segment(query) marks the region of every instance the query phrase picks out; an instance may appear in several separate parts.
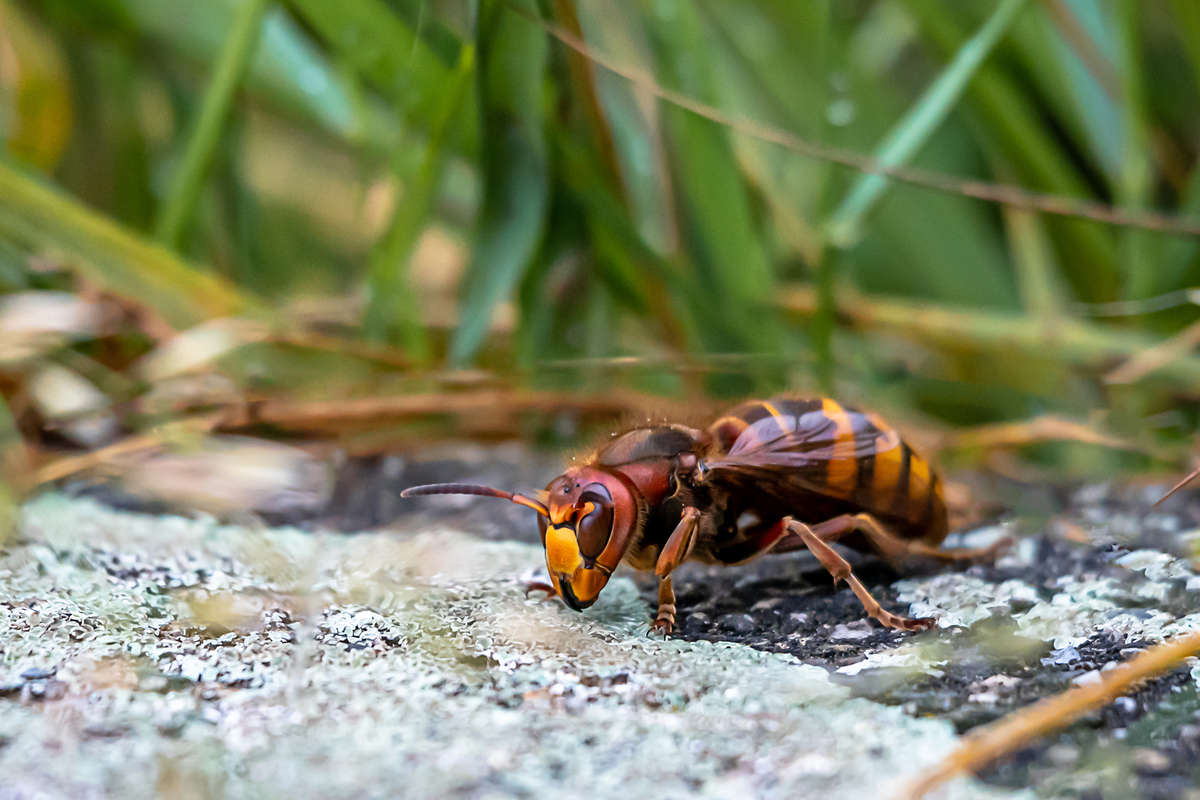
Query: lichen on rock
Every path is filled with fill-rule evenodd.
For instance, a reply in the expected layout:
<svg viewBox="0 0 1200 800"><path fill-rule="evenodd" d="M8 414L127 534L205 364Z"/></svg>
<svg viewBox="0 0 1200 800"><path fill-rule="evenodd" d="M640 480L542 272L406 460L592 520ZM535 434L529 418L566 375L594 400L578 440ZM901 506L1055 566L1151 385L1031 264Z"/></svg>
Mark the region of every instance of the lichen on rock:
<svg viewBox="0 0 1200 800"><path fill-rule="evenodd" d="M15 795L144 797L187 790L201 796L262 797L387 796L802 797L890 793L955 745L952 725L851 695L822 668L736 644L648 638L648 609L629 580L615 579L594 608L580 615L557 603L525 598L521 584L540 568L541 550L527 544L487 542L450 530L349 535L220 525L216 521L119 513L91 502L49 494L24 507L19 540L0 557L0 689L0 770ZM946 788L947 797L1006 793L965 779Z"/></svg>

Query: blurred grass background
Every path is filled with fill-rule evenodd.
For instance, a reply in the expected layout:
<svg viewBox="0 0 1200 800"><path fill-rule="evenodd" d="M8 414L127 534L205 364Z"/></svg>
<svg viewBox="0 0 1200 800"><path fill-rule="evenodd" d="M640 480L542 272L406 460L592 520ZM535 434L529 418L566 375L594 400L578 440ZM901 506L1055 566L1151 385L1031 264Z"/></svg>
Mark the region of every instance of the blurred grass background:
<svg viewBox="0 0 1200 800"><path fill-rule="evenodd" d="M570 437L582 422L603 424L660 396L679 408L783 389L826 393L885 410L964 463L986 457L993 468L1064 480L1186 465L1200 418L1200 168L1200 6L1191 0L676 0L237 0L0 0L0 438L11 499L34 486L154 449L191 447L211 432L241 432L370 454L444 435ZM1117 221L1038 211L1065 198L1116 209ZM1040 195L1010 203L975 199L1013 185ZM921 170L939 189L889 179L878 170Z"/></svg>

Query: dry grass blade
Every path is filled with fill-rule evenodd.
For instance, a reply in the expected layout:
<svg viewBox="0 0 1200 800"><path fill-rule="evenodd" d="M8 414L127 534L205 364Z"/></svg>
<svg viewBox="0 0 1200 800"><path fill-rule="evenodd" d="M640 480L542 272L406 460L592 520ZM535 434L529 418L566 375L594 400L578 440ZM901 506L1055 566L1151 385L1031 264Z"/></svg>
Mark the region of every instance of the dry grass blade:
<svg viewBox="0 0 1200 800"><path fill-rule="evenodd" d="M1145 448L1136 444L1102 432L1086 424L1056 416L1043 416L1025 421L981 426L947 434L942 447L974 447L987 448L1014 447L1037 443L1055 441L1069 441L1096 445L1135 452L1142 452Z"/></svg>
<svg viewBox="0 0 1200 800"><path fill-rule="evenodd" d="M338 433L403 420L446 415L473 415L488 416L530 413L572 412L587 416L613 418L662 405L661 400L656 401L638 394L618 391L601 396L584 396L567 393L501 390L463 393L436 393L342 399L329 401L299 402L284 400L268 400L231 407L219 427L224 430L237 430L264 424L292 431Z"/></svg>
<svg viewBox="0 0 1200 800"><path fill-rule="evenodd" d="M210 432L221 418L210 415L180 421L148 433L133 435L107 446L79 455L60 458L43 465L32 472L26 482L26 488L30 489L105 465L115 459L160 448L167 442L183 434L198 434Z"/></svg>
<svg viewBox="0 0 1200 800"><path fill-rule="evenodd" d="M1152 372L1188 354L1200 345L1200 321L1190 325L1174 336L1154 346L1134 355L1104 376L1105 382L1111 384L1124 384L1136 382Z"/></svg>
<svg viewBox="0 0 1200 800"><path fill-rule="evenodd" d="M607 71L623 78L654 97L742 134L779 146L805 156L831 162L866 173L886 176L901 182L937 191L1060 216L1080 218L1115 225L1189 236L1200 237L1200 220L1150 211L1129 210L1070 197L1033 192L1016 186L964 179L928 170L885 164L861 153L805 140L785 130L757 121L731 114L680 92L665 88L650 74L640 69L623 65L616 60L596 51L581 39L562 27L533 16L518 8L509 6L543 28L548 35Z"/></svg>
<svg viewBox="0 0 1200 800"><path fill-rule="evenodd" d="M1019 750L1045 734L1063 728L1089 711L1105 706L1124 694L1129 688L1142 681L1177 667L1186 659L1200 653L1200 631L1162 643L1138 655L1102 676L1099 683L1070 689L1021 709L995 722L973 730L965 736L961 745L945 759L910 785L902 796L913 799L922 797L952 777L967 772L973 772L1000 758Z"/></svg>
<svg viewBox="0 0 1200 800"><path fill-rule="evenodd" d="M1157 341L1139 331L1110 328L1070 318L1061 319L1050 333L1023 314L948 306L864 294L843 290L837 296L837 313L843 324L853 328L876 331L892 331L926 341L979 350L1001 349L1038 355L1052 352L1055 358L1065 364L1094 368L1118 358L1129 358L1157 345ZM812 316L817 310L816 292L809 286L797 286L781 290L779 303L787 312L802 317ZM1189 355L1161 365L1163 377L1177 381L1190 388L1200 383L1200 358Z"/></svg>

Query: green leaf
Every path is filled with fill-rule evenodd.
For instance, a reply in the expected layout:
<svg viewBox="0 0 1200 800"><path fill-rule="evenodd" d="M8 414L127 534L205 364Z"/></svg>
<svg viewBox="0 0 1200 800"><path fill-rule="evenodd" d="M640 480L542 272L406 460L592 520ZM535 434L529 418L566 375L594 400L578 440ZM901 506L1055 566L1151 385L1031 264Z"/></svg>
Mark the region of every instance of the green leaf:
<svg viewBox="0 0 1200 800"><path fill-rule="evenodd" d="M1141 0L1120 0L1116 16L1121 68L1121 167L1117 184L1116 199L1123 208L1146 208L1153 188L1154 170L1150 155L1150 123L1147 114L1139 25ZM1150 256L1151 242L1148 232L1130 228L1121 231L1120 247L1124 271L1124 297L1143 298L1156 294L1164 288L1158 280L1159 263Z"/></svg>
<svg viewBox="0 0 1200 800"><path fill-rule="evenodd" d="M1189 63L1193 71L1195 84L1200 86L1200 5L1193 0L1172 0L1171 4L1173 21L1176 25L1180 40L1187 52Z"/></svg>
<svg viewBox="0 0 1200 800"><path fill-rule="evenodd" d="M224 316L249 307L252 301L223 279L200 270L159 245L128 231L110 220L5 163L0 161L0 230L29 245L67 256L71 264L94 284L152 308L171 324L182 327L216 316Z"/></svg>
<svg viewBox="0 0 1200 800"><path fill-rule="evenodd" d="M918 100L888 133L875 151L875 157L884 166L896 166L907 164L956 105L973 77L1029 0L1003 0L981 28L959 47L954 57ZM826 230L830 243L845 248L861 238L863 221L889 186L890 180L880 174L862 175L827 223Z"/></svg>
<svg viewBox="0 0 1200 800"><path fill-rule="evenodd" d="M708 36L714 40L710 51L723 108L746 117L767 122L814 140L828 140L828 75L836 68L826 60L834 55L836 42L828 0L813 2L732 3L727 0L711 0L701 6L706 12ZM801 157L775 145L745 136L734 137L732 145L742 171L767 202L773 225L787 256L799 254L810 267L818 262L824 244L815 224L834 167L827 162Z"/></svg>
<svg viewBox="0 0 1200 800"><path fill-rule="evenodd" d="M1013 259L1017 272L1023 308L1046 329L1063 316L1065 305L1063 294L1057 278L1059 274L1053 250L1041 219L1035 214L1023 209L1005 208L1004 215L1012 245Z"/></svg>
<svg viewBox="0 0 1200 800"><path fill-rule="evenodd" d="M532 261L542 233L548 202L548 167L542 129L543 90L548 48L544 32L531 21L515 11L503 0L483 0L480 6L477 36L479 59L478 82L482 128L483 199L478 234L466 276L459 325L450 343L449 362L457 367L469 363L484 342L495 307L511 293ZM533 15L537 10L533 0L523 0L511 4Z"/></svg>
<svg viewBox="0 0 1200 800"><path fill-rule="evenodd" d="M670 215L669 182L657 122L646 110L634 86L627 80L602 69L594 69L595 92L612 136L612 146L619 164L623 200L644 240L660 253L668 249L674 236L674 222ZM640 16L635 13L611 13L611 8L593 3L576 3L576 12L589 45L624 62L639 63L647 57Z"/></svg>

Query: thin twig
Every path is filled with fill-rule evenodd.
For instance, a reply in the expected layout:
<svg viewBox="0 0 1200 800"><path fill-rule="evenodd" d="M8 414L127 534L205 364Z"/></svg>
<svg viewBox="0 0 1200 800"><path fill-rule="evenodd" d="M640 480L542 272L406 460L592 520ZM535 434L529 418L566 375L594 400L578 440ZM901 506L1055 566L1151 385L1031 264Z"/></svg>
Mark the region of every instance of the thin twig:
<svg viewBox="0 0 1200 800"><path fill-rule="evenodd" d="M1174 486L1161 498L1152 506L1152 510L1160 505L1199 476L1200 476L1200 467L1197 467Z"/></svg>
<svg viewBox="0 0 1200 800"><path fill-rule="evenodd" d="M801 155L842 165L862 172L887 176L901 182L937 191L1060 216L1081 218L1119 226L1139 228L1173 234L1200 237L1200 219L1170 215L1159 212L1120 208L1081 199L1035 192L1016 186L964 179L942 173L905 166L886 165L871 156L845 149L813 142L771 125L732 114L680 92L663 87L651 74L641 69L625 65L597 51L580 38L554 23L538 18L514 6L513 10L539 26L550 36L607 71L628 81L654 97L747 136L779 146Z"/></svg>
<svg viewBox="0 0 1200 800"><path fill-rule="evenodd" d="M1068 725L1087 712L1107 705L1126 693L1135 684L1173 669L1200 652L1200 631L1173 639L1151 648L1102 675L1098 683L1074 688L1025 707L993 723L974 729L964 737L961 745L939 764L919 777L906 790L902 796L911 800L919 798L951 778L963 773L976 771L990 763L1025 747L1038 738Z"/></svg>

